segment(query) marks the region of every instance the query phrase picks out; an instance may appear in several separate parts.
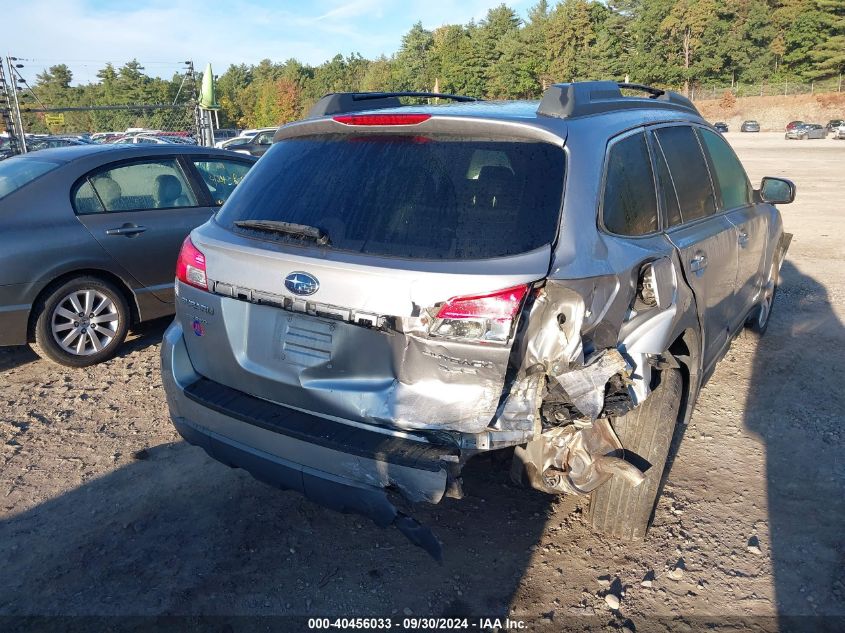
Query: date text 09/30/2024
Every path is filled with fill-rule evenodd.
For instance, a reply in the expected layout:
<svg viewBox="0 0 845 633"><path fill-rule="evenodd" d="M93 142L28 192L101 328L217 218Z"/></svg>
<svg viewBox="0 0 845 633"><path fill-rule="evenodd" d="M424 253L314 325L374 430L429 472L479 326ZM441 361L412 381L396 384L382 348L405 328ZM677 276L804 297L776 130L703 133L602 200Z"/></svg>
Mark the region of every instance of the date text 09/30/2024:
<svg viewBox="0 0 845 633"><path fill-rule="evenodd" d="M309 618L308 623L309 630L389 630L393 629L408 630L444 631L449 630L475 630L484 631L527 630L527 623L522 620L514 620L507 618L454 618L420 617L405 617L401 621L390 618L379 618Z"/></svg>

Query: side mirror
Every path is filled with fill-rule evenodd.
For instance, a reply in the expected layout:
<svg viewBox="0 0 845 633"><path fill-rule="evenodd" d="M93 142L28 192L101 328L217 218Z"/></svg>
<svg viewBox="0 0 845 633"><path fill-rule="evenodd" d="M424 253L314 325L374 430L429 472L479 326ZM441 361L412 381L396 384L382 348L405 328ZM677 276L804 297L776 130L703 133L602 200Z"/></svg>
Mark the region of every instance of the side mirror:
<svg viewBox="0 0 845 633"><path fill-rule="evenodd" d="M796 193L796 186L792 181L785 179L773 177L763 177L759 193L761 201L772 204L787 204L794 201Z"/></svg>

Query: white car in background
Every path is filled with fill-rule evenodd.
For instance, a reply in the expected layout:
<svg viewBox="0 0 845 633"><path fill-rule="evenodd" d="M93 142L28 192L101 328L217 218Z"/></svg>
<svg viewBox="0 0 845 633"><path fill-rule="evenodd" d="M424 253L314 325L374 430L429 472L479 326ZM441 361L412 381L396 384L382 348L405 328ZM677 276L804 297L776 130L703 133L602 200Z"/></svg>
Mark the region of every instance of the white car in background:
<svg viewBox="0 0 845 633"><path fill-rule="evenodd" d="M125 137L115 141L111 144L175 144L175 141L171 140L170 138L145 134L136 134L134 135Z"/></svg>
<svg viewBox="0 0 845 633"><path fill-rule="evenodd" d="M833 130L833 139L845 139L845 122Z"/></svg>
<svg viewBox="0 0 845 633"><path fill-rule="evenodd" d="M238 144L251 141L261 129L249 129L241 132L238 136L220 141L215 143L215 148L225 148L231 144Z"/></svg>

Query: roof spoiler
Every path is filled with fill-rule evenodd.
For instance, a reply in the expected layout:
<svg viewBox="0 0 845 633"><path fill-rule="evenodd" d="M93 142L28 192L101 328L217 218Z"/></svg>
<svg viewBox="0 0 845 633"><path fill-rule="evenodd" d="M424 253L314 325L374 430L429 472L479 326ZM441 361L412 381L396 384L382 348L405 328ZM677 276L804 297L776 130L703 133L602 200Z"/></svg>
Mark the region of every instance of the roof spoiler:
<svg viewBox="0 0 845 633"><path fill-rule="evenodd" d="M536 112L540 115L561 118L570 118L620 110L643 108L653 109L658 108L687 112L699 115L698 111L689 99L678 93L640 84L620 83L609 81L589 81L581 82L552 84L545 92ZM630 97L622 94L622 89L633 90L646 93L646 97Z"/></svg>
<svg viewBox="0 0 845 633"><path fill-rule="evenodd" d="M459 95L430 92L363 92L351 93L330 93L319 99L309 111L307 118L313 118L360 111L401 107L400 97L435 98L463 102L478 101L473 97Z"/></svg>

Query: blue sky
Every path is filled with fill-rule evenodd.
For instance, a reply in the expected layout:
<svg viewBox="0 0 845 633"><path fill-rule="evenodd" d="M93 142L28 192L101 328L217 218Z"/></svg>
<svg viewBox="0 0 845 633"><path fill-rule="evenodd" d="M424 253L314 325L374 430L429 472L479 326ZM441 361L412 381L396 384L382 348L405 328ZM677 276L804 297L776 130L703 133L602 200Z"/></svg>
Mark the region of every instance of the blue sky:
<svg viewBox="0 0 845 633"><path fill-rule="evenodd" d="M4 28L2 54L11 54L25 59L23 73L30 81L46 66L67 62L77 82L93 80L97 71L108 60L119 64L136 57L151 75L169 76L180 68L183 60L192 59L199 70L210 61L219 74L231 63L255 63L266 57L278 62L292 57L316 65L339 53L359 52L368 58L395 53L405 32L419 19L426 28L481 19L491 7L501 4L501 0L313 0L306 2L259 0L230 0L203 2L180 0L135 0L130 3L102 0L29 0L17 3L12 10L14 29ZM535 0L513 0L507 3L523 16Z"/></svg>

